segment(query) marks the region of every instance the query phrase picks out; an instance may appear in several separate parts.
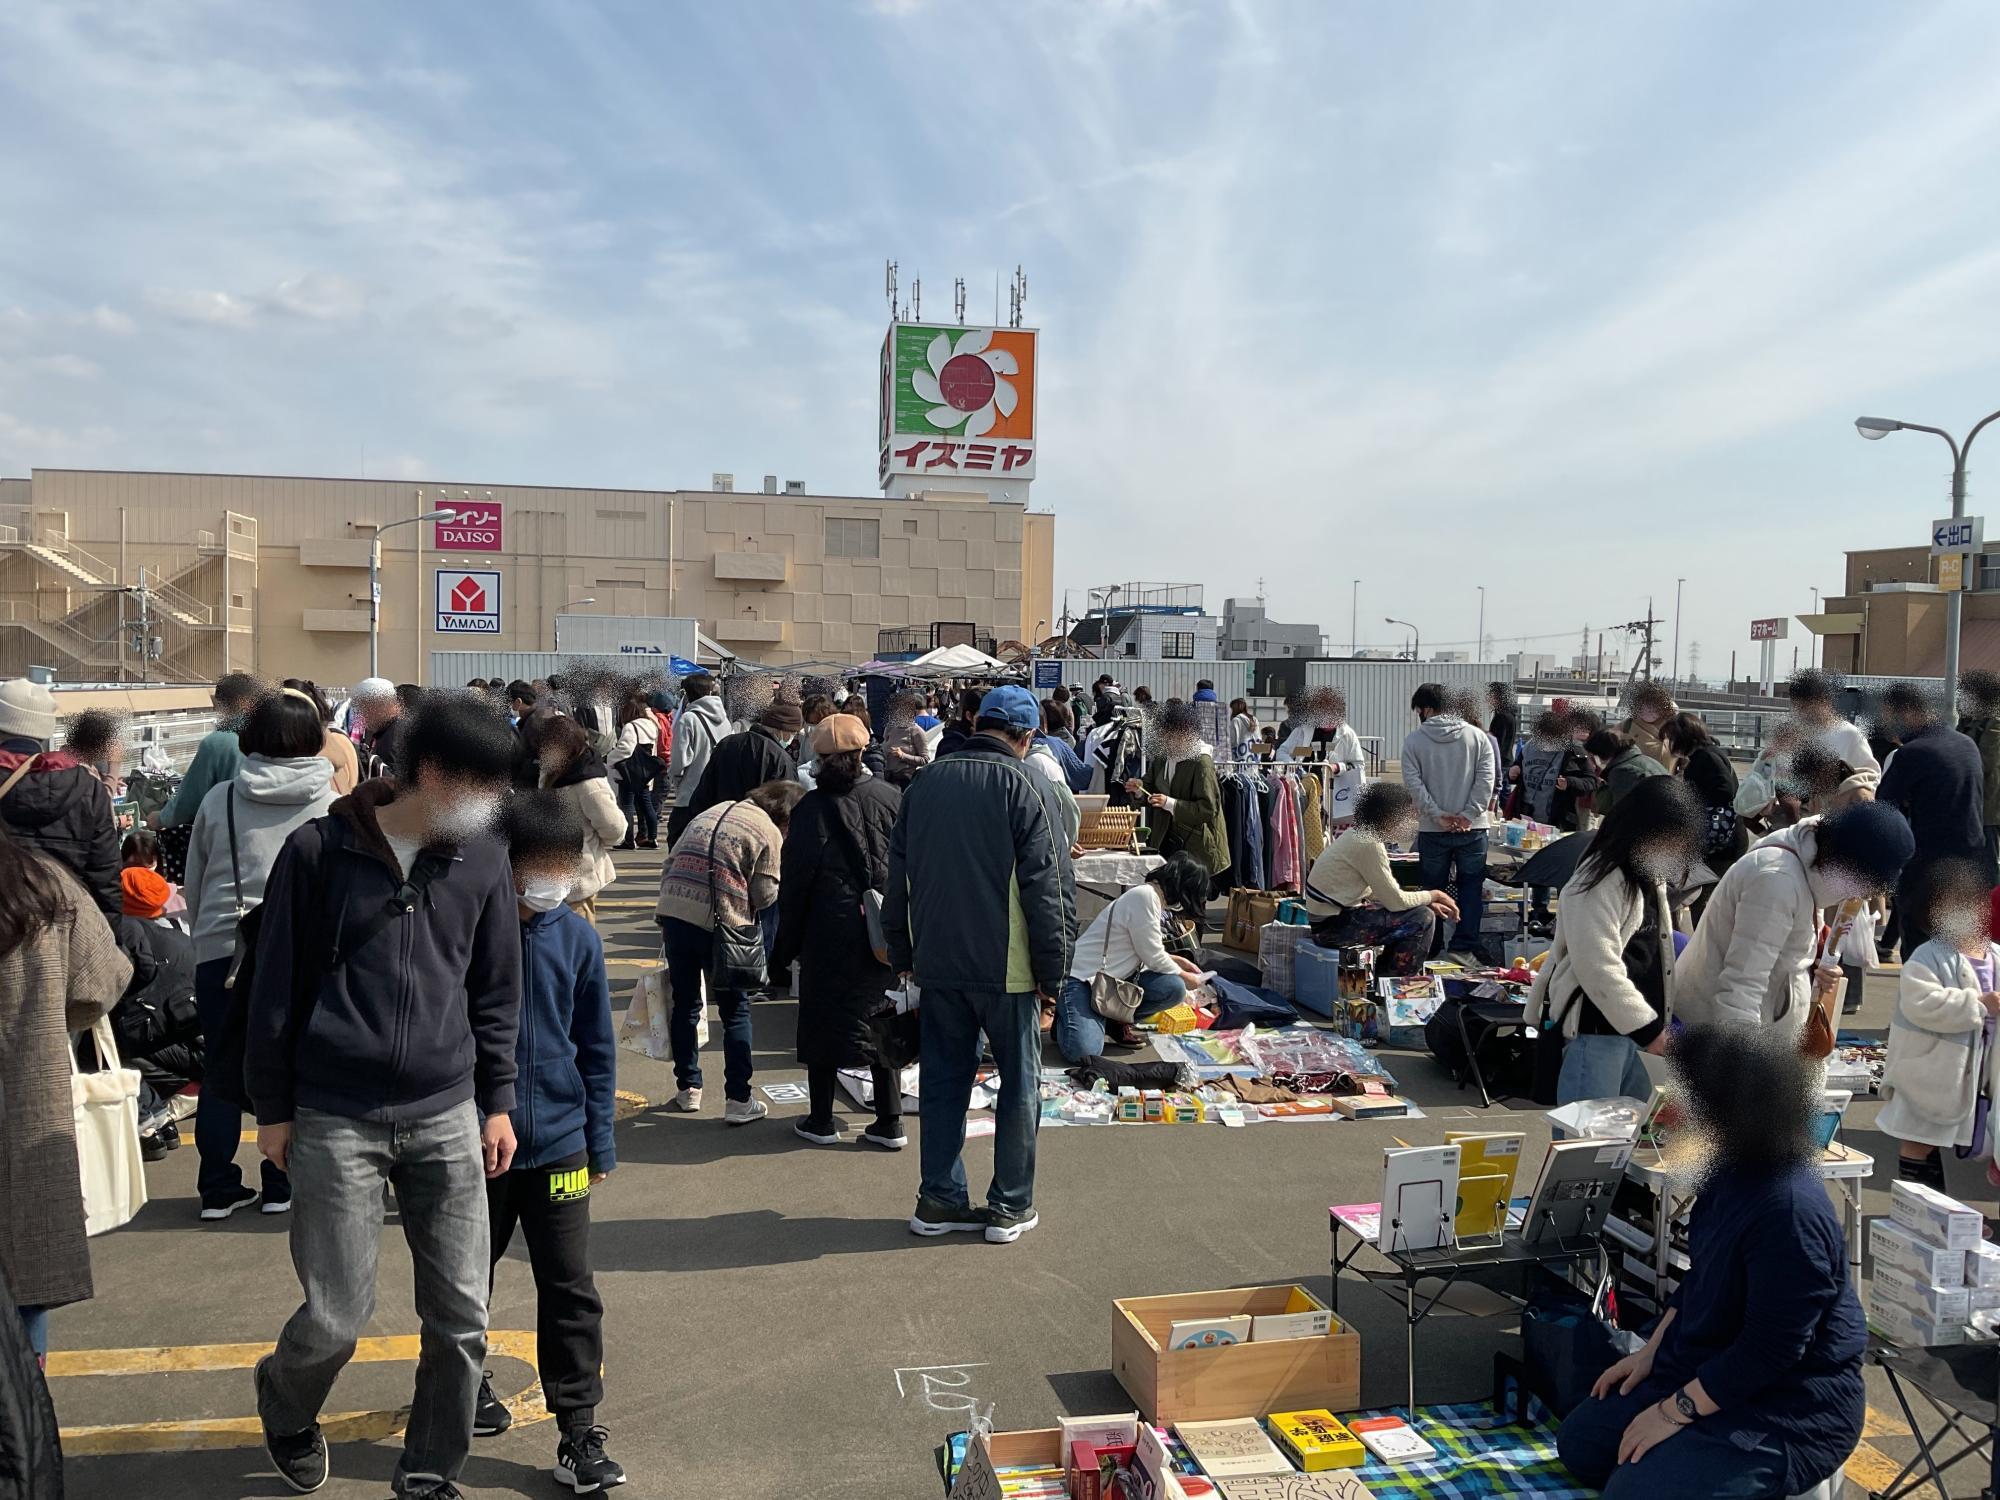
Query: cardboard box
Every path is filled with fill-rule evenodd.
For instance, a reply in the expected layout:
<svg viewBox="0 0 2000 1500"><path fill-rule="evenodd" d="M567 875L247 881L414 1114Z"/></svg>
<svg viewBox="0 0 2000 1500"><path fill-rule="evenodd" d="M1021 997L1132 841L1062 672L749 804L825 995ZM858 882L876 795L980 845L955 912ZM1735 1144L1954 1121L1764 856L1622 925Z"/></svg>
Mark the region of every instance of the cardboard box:
<svg viewBox="0 0 2000 1500"><path fill-rule="evenodd" d="M1982 1289L2000 1287L2000 1246L1984 1240L1967 1251L1964 1281L1968 1287Z"/></svg>
<svg viewBox="0 0 2000 1500"><path fill-rule="evenodd" d="M1875 1303L1897 1306L1934 1322L1967 1322L1971 1311L1968 1289L1961 1287L1950 1288L1929 1285L1902 1269L1878 1264L1870 1284L1870 1297Z"/></svg>
<svg viewBox="0 0 2000 1500"><path fill-rule="evenodd" d="M1331 1314L1328 1333L1319 1337L1260 1340L1219 1348L1176 1351L1168 1348L1168 1331L1175 1321L1249 1314L1254 1318L1291 1312L1296 1296L1312 1297L1302 1286L1278 1285L1113 1301L1111 1370L1149 1422L1265 1416L1269 1412L1322 1408L1338 1412L1357 1409L1360 1396L1360 1336Z"/></svg>
<svg viewBox="0 0 2000 1500"><path fill-rule="evenodd" d="M1978 1212L1936 1190L1924 1185L1898 1180L1891 1186L1891 1218L1920 1237L1946 1249L1968 1251L1980 1244L1982 1237L1982 1219Z"/></svg>
<svg viewBox="0 0 2000 1500"><path fill-rule="evenodd" d="M1929 1348L1962 1344L1967 1341L1967 1329L1963 1323L1936 1323L1902 1307L1880 1302L1871 1295L1867 1315L1868 1326L1885 1340L1904 1348Z"/></svg>
<svg viewBox="0 0 2000 1500"><path fill-rule="evenodd" d="M1970 1312L1975 1313L1986 1311L2000 1311L2000 1286L1966 1288Z"/></svg>
<svg viewBox="0 0 2000 1500"><path fill-rule="evenodd" d="M951 1500L1001 1500L1001 1486L996 1470L1022 1464L1064 1470L1061 1428L998 1433L974 1433L965 1460L950 1489Z"/></svg>
<svg viewBox="0 0 2000 1500"><path fill-rule="evenodd" d="M1971 1256L1964 1252L1943 1249L1891 1219L1877 1218L1869 1222L1868 1242L1875 1269L1893 1268L1924 1284L1939 1287L1959 1287L1967 1284L1967 1268ZM1996 1285L2000 1285L2000 1257L1995 1257Z"/></svg>

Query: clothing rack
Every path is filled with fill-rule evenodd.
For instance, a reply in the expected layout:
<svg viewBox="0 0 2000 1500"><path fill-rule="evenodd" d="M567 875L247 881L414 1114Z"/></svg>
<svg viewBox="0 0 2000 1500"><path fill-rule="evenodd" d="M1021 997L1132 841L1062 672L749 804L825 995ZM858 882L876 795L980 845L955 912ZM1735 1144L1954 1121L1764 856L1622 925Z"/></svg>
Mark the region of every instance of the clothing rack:
<svg viewBox="0 0 2000 1500"><path fill-rule="evenodd" d="M1324 762L1296 761L1231 760L1212 761L1219 777L1238 774L1246 770L1268 775L1274 773L1302 782L1307 771L1316 771L1319 775L1319 793L1321 800L1321 823L1324 836L1330 840L1324 800L1331 779L1326 776ZM1295 833L1300 853L1300 873L1299 890L1303 895L1308 867L1306 856L1306 820L1304 810L1304 796L1294 797L1296 825Z"/></svg>

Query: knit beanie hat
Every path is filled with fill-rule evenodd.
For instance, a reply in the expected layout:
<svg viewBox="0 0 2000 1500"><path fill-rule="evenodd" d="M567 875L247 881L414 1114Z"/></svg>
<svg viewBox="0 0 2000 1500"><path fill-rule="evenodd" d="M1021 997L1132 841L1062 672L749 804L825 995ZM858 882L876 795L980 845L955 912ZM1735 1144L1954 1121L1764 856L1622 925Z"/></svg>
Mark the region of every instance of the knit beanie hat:
<svg viewBox="0 0 2000 1500"><path fill-rule="evenodd" d="M130 867L121 871L120 882L122 894L121 909L124 914L145 919L157 918L161 915L172 893L171 883L154 871L141 867Z"/></svg>
<svg viewBox="0 0 2000 1500"><path fill-rule="evenodd" d="M797 734L803 727L802 707L798 699L790 694L780 692L758 716L758 724L780 734Z"/></svg>

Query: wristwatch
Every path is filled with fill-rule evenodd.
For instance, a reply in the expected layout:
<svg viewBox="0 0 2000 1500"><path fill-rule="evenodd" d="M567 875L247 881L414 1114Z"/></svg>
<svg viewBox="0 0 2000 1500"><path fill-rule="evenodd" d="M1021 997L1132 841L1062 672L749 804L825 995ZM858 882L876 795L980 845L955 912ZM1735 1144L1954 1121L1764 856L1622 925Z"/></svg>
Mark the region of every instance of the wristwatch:
<svg viewBox="0 0 2000 1500"><path fill-rule="evenodd" d="M1697 1420L1700 1415L1695 1402L1684 1388L1673 1392L1672 1401L1679 1414L1689 1422Z"/></svg>

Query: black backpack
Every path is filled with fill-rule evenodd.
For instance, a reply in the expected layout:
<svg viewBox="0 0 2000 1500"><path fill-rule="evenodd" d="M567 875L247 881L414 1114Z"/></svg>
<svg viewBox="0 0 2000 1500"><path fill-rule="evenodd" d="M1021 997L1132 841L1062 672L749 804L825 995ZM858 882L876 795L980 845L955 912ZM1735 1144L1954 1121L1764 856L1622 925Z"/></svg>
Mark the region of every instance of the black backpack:
<svg viewBox="0 0 2000 1500"><path fill-rule="evenodd" d="M302 964L294 971L299 981L291 998L290 1032L295 1048L302 1043L325 978L338 969L345 956L359 950L390 924L417 909L429 884L451 866L454 857L426 848L382 910L352 933L339 926L323 941L318 933L291 935L294 952L320 951L323 957L317 966ZM238 917L233 960L225 982L227 1007L220 1035L211 1039L202 1088L247 1111L252 1108L244 1073L251 997L255 989L257 955L266 903L260 902ZM227 806L232 877L240 911L242 902L232 786ZM327 851L340 840L329 838L333 820L323 817L312 822L320 837L318 858L323 868Z"/></svg>

